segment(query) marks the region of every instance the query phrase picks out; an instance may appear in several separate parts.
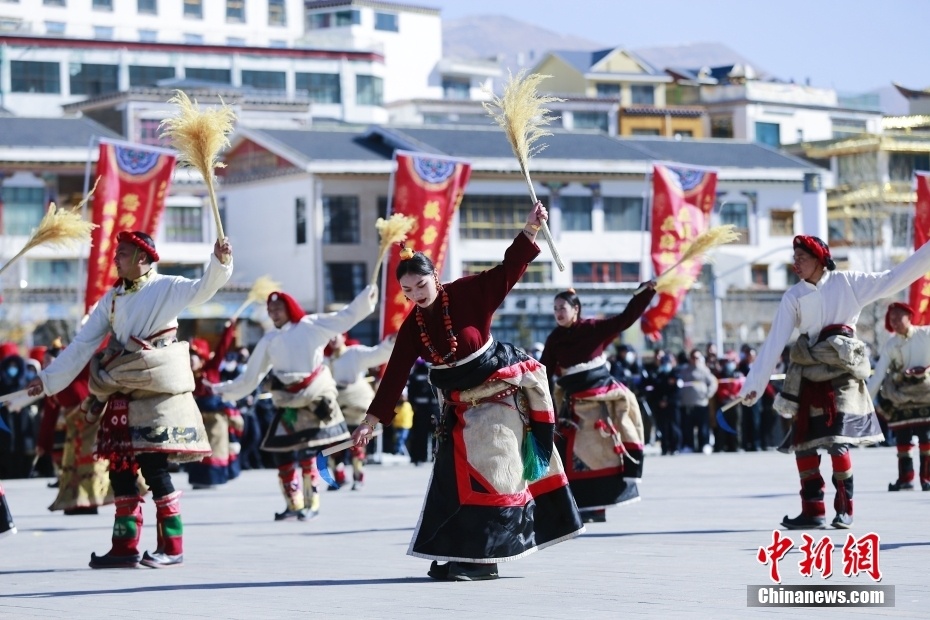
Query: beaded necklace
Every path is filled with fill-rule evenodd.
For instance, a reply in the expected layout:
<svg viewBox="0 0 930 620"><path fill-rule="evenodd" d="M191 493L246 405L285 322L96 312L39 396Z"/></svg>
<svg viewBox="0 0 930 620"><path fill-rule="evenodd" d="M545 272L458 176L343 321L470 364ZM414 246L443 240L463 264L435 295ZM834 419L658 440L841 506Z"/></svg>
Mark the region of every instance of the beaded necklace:
<svg viewBox="0 0 930 620"><path fill-rule="evenodd" d="M420 330L420 335L422 343L428 350L434 364L446 364L450 359L454 361L457 348L457 340L453 331L451 318L449 310L449 299L448 294L444 288L437 282L438 291L442 298L442 314L447 338L450 348L450 352L444 356L440 355L433 345L430 339L424 317L420 306L416 306L416 320Z"/></svg>

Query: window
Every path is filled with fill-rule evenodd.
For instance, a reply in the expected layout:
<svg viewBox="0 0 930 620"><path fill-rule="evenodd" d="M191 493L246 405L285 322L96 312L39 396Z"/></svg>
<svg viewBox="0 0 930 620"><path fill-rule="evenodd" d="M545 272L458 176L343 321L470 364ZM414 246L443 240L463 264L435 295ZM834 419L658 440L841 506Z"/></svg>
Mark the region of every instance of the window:
<svg viewBox="0 0 930 620"><path fill-rule="evenodd" d="M777 123L755 122L755 141L759 143L768 145L775 148L780 147L780 125Z"/></svg>
<svg viewBox="0 0 930 620"><path fill-rule="evenodd" d="M525 284L550 284L552 281L552 263L544 261L535 261L529 264L526 271L518 282ZM463 263L463 275L474 275L492 268L500 264L500 262L488 261L467 261Z"/></svg>
<svg viewBox="0 0 930 620"><path fill-rule="evenodd" d="M191 45L202 45L204 41L203 35L194 33L184 33L183 37L184 39L184 43Z"/></svg>
<svg viewBox="0 0 930 620"><path fill-rule="evenodd" d="M113 0L92 0L92 7L94 10L109 11L113 11Z"/></svg>
<svg viewBox="0 0 930 620"><path fill-rule="evenodd" d="M466 100L470 99L470 79L466 77L462 77L442 76L442 83L443 99Z"/></svg>
<svg viewBox="0 0 930 620"><path fill-rule="evenodd" d="M359 244L359 202L357 196L327 196L323 195L323 211L324 223L323 244Z"/></svg>
<svg viewBox="0 0 930 620"><path fill-rule="evenodd" d="M277 90L284 91L286 87L286 72L243 70L241 74L242 85L251 87L260 90Z"/></svg>
<svg viewBox="0 0 930 620"><path fill-rule="evenodd" d="M367 284L365 280L366 267L365 263L326 263L324 283L325 293L325 304L336 303L347 303L352 301L362 290Z"/></svg>
<svg viewBox="0 0 930 620"><path fill-rule="evenodd" d="M3 204L3 230L6 235L14 235L27 236L38 225L45 213L46 190L42 187L3 187L0 194Z"/></svg>
<svg viewBox="0 0 930 620"><path fill-rule="evenodd" d="M246 42L245 38L237 37L227 37L227 46L245 46Z"/></svg>
<svg viewBox="0 0 930 620"><path fill-rule="evenodd" d="M655 87L652 85L645 85L633 84L631 87L631 104L651 105L655 104Z"/></svg>
<svg viewBox="0 0 930 620"><path fill-rule="evenodd" d="M591 196L562 196L558 199L562 215L562 231L592 231L592 214L593 202Z"/></svg>
<svg viewBox="0 0 930 620"><path fill-rule="evenodd" d="M306 203L306 199L302 197L295 198L295 214L296 244L299 245L307 244L307 224Z"/></svg>
<svg viewBox="0 0 930 620"><path fill-rule="evenodd" d="M159 262L158 267L158 273L163 275L178 276L194 280L202 278L203 274L203 266L198 264L193 265L189 264L168 264Z"/></svg>
<svg viewBox="0 0 930 620"><path fill-rule="evenodd" d="M576 129L595 129L604 132L608 132L608 114L605 112L573 112L573 127Z"/></svg>
<svg viewBox="0 0 930 620"><path fill-rule="evenodd" d="M603 197L604 227L605 231L641 231L643 226L643 199L639 197Z"/></svg>
<svg viewBox="0 0 930 620"><path fill-rule="evenodd" d="M139 35L139 40L142 42L157 42L157 31L148 29L141 29L138 31Z"/></svg>
<svg viewBox="0 0 930 620"><path fill-rule="evenodd" d="M170 140L162 137L160 127L161 121L158 119L141 119L139 122L139 141L143 144L158 146L170 147Z"/></svg>
<svg viewBox="0 0 930 620"><path fill-rule="evenodd" d="M61 93L59 62L52 62L18 61L14 60L11 63L11 92L28 93Z"/></svg>
<svg viewBox="0 0 930 620"><path fill-rule="evenodd" d="M659 129L650 129L647 127L635 127L630 133L630 135L637 136L659 136Z"/></svg>
<svg viewBox="0 0 930 620"><path fill-rule="evenodd" d="M786 277L786 282L788 287L792 286L800 281L800 279L792 264L787 264L789 265L785 265Z"/></svg>
<svg viewBox="0 0 930 620"><path fill-rule="evenodd" d="M185 68L185 74L188 79L224 84L231 84L231 71L227 69L188 68Z"/></svg>
<svg viewBox="0 0 930 620"><path fill-rule="evenodd" d="M313 14L307 14L305 21L305 26L307 30L325 29L331 27L331 13L317 13Z"/></svg>
<svg viewBox="0 0 930 620"><path fill-rule="evenodd" d="M62 7L66 6L66 0L43 0L43 4L46 6L57 6Z"/></svg>
<svg viewBox="0 0 930 620"><path fill-rule="evenodd" d="M584 283L638 283L640 276L640 263L611 262L572 262L572 281Z"/></svg>
<svg viewBox="0 0 930 620"><path fill-rule="evenodd" d="M175 77L175 71L174 67L143 66L129 65L129 82L130 86L154 86L158 81L173 78Z"/></svg>
<svg viewBox="0 0 930 620"><path fill-rule="evenodd" d="M907 212L890 213L890 220L892 232L892 246L900 248L912 248L914 243L912 229L912 214Z"/></svg>
<svg viewBox="0 0 930 620"><path fill-rule="evenodd" d="M52 288L77 287L79 283L78 278L79 265L77 260L57 260L30 260L28 264L27 279L29 286L35 288Z"/></svg>
<svg viewBox="0 0 930 620"><path fill-rule="evenodd" d="M596 96L599 98L606 98L619 99L621 94L621 85L618 83L596 83Z"/></svg>
<svg viewBox="0 0 930 620"><path fill-rule="evenodd" d="M185 18L202 19L203 17L203 13L202 0L183 0L184 4L183 9L183 14Z"/></svg>
<svg viewBox="0 0 930 620"><path fill-rule="evenodd" d="M361 24L361 13L357 10L347 10L335 12L333 20L336 27L356 25Z"/></svg>
<svg viewBox="0 0 930 620"><path fill-rule="evenodd" d="M925 171L930 170L930 156L926 153L888 153L888 162L889 180L907 182L909 186L914 176L915 171Z"/></svg>
<svg viewBox="0 0 930 620"><path fill-rule="evenodd" d="M309 95L311 101L317 103L341 103L340 74L297 73L295 77L296 90L305 90Z"/></svg>
<svg viewBox="0 0 930 620"><path fill-rule="evenodd" d="M170 242L199 243L203 241L203 208L198 206L193 207L185 206L166 206L165 211L165 241Z"/></svg>
<svg viewBox="0 0 930 620"><path fill-rule="evenodd" d="M227 0L226 15L226 21L230 23L241 23L245 22L245 0Z"/></svg>
<svg viewBox="0 0 930 620"><path fill-rule="evenodd" d="M375 30L394 32L399 32L399 24L398 15L395 13L375 12Z"/></svg>
<svg viewBox="0 0 930 620"><path fill-rule="evenodd" d="M271 26L286 26L287 21L286 14L285 0L268 0L268 24Z"/></svg>
<svg viewBox="0 0 930 620"><path fill-rule="evenodd" d="M693 138L693 131L689 130L674 130L674 138Z"/></svg>
<svg viewBox="0 0 930 620"><path fill-rule="evenodd" d="M382 106L383 102L383 80L379 77L364 75L356 75L356 104L363 105Z"/></svg>
<svg viewBox="0 0 930 620"><path fill-rule="evenodd" d="M46 34L51 35L62 35L65 33L66 25L64 22L45 21Z"/></svg>
<svg viewBox="0 0 930 620"><path fill-rule="evenodd" d="M732 116L711 116L711 137L718 138L732 138L734 137Z"/></svg>
<svg viewBox="0 0 930 620"><path fill-rule="evenodd" d="M359 10L347 10L333 13L316 13L307 15L306 20L306 29L310 30L357 25L361 23L361 15Z"/></svg>
<svg viewBox="0 0 930 620"><path fill-rule="evenodd" d="M280 49L289 47L286 40L272 39L269 42L269 47L274 48L278 48Z"/></svg>
<svg viewBox="0 0 930 620"><path fill-rule="evenodd" d="M140 14L146 14L155 15L158 13L157 4L157 0L137 0L137 12Z"/></svg>
<svg viewBox="0 0 930 620"><path fill-rule="evenodd" d="M740 235L740 239L735 242L739 244L745 244L749 243L748 203L743 203L725 202L720 209L720 221L722 225L732 224Z"/></svg>
<svg viewBox="0 0 930 620"><path fill-rule="evenodd" d="M526 196L522 195L466 195L460 207L460 234L463 239L512 239L524 225L527 208Z"/></svg>
<svg viewBox="0 0 930 620"><path fill-rule="evenodd" d="M753 285L761 287L768 287L769 279L768 275L769 271L768 265L751 265L751 279Z"/></svg>
<svg viewBox="0 0 930 620"><path fill-rule="evenodd" d="M94 26L93 29L94 35L94 39L101 40L112 40L114 35L114 28L109 26Z"/></svg>
<svg viewBox="0 0 930 620"><path fill-rule="evenodd" d="M72 95L77 94L94 95L118 91L118 65L88 64L72 64L70 70L70 91Z"/></svg>
<svg viewBox="0 0 930 620"><path fill-rule="evenodd" d="M867 124L866 120L842 118L831 118L832 130L832 137L835 139L847 138L862 134L867 132Z"/></svg>
<svg viewBox="0 0 930 620"><path fill-rule="evenodd" d="M770 236L794 236L794 211L786 210L772 210L770 213Z"/></svg>

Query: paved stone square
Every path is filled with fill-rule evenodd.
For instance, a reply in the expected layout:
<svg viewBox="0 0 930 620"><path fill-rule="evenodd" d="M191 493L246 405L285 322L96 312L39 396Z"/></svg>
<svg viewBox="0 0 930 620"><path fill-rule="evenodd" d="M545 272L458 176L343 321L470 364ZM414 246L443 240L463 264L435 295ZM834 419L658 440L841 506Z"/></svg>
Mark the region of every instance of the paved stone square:
<svg viewBox="0 0 930 620"><path fill-rule="evenodd" d="M175 474L175 483L182 491L186 563L182 568L94 571L86 567L91 551L107 552L113 511L109 506L97 516L65 516L45 510L55 495L43 479L5 481L4 485L20 533L0 540L0 618L328 618L560 618L808 616L930 617L930 529L927 525L930 492L887 493L886 488L897 472L894 448L854 449L856 538L873 531L881 536L881 584L896 586L895 608L765 609L746 607L747 585L769 585L768 568L756 560L758 548L772 543L772 531L784 515L799 513L798 484L793 458L773 452L646 457L642 502L609 510L607 524L589 524L585 535L515 562L500 565L501 580L475 583L438 583L426 577L428 562L405 555L429 478L430 468L395 463L369 467L367 488L324 493L321 516L310 522L273 522L273 513L283 508L274 470L250 471L221 489L191 492L185 474ZM842 573L844 531L826 530L836 547L833 554L834 575L828 580L800 576L797 564L802 555L794 548L779 565L785 584L874 584L869 576L845 577ZM155 547L154 505L146 501L142 548ZM832 486L827 482L828 518L832 518ZM787 533L799 546L801 532ZM824 470L829 477L829 458L824 456Z"/></svg>

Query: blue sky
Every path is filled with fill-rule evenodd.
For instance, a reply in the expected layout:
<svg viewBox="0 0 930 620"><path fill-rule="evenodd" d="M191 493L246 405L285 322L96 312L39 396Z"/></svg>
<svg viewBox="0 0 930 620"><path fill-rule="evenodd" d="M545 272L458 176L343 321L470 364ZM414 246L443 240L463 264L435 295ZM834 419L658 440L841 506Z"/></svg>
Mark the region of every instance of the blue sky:
<svg viewBox="0 0 930 620"><path fill-rule="evenodd" d="M445 20L471 15L504 14L559 32L580 36L602 43L634 48L697 42L717 42L725 44L777 77L803 82L808 77L815 86L832 87L842 92L859 92L887 86L894 81L913 88L930 87L930 0L507 0L411 0L413 4L440 8Z"/></svg>

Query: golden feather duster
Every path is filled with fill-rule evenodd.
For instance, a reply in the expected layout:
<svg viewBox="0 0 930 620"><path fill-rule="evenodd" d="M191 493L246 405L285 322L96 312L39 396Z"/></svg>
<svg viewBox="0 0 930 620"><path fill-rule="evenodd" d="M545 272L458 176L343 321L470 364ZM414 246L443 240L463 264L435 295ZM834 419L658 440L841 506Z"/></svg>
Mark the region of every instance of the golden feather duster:
<svg viewBox="0 0 930 620"><path fill-rule="evenodd" d="M702 256L711 250L718 247L738 240L740 236L733 225L728 224L711 228L703 232L691 243L685 249L680 259L656 278L657 284L656 288L657 292L673 292L682 288L690 288L694 281L689 282L685 285L675 272L678 267L685 262ZM639 287L634 294L638 294L643 291L645 287Z"/></svg>
<svg viewBox="0 0 930 620"><path fill-rule="evenodd" d="M89 242L91 232L97 225L83 220L78 210L66 210L58 209L55 204L51 203L45 215L24 247L0 269L1 274L17 260L30 250L41 245L49 245L63 247L73 247L83 242Z"/></svg>
<svg viewBox="0 0 930 620"><path fill-rule="evenodd" d="M268 275L263 275L256 279L245 300L233 314L230 319L231 322L236 320L247 307L253 303L262 303L266 301L269 295L276 291L280 290L281 286L279 282L275 281Z"/></svg>
<svg viewBox="0 0 930 620"><path fill-rule="evenodd" d="M380 266L391 247L395 244L404 241L411 232L415 229L417 222L415 218L401 214L396 213L391 215L388 219L380 218L376 221L376 228L379 234L380 241L379 246L379 256L372 274L371 284L376 285Z"/></svg>

